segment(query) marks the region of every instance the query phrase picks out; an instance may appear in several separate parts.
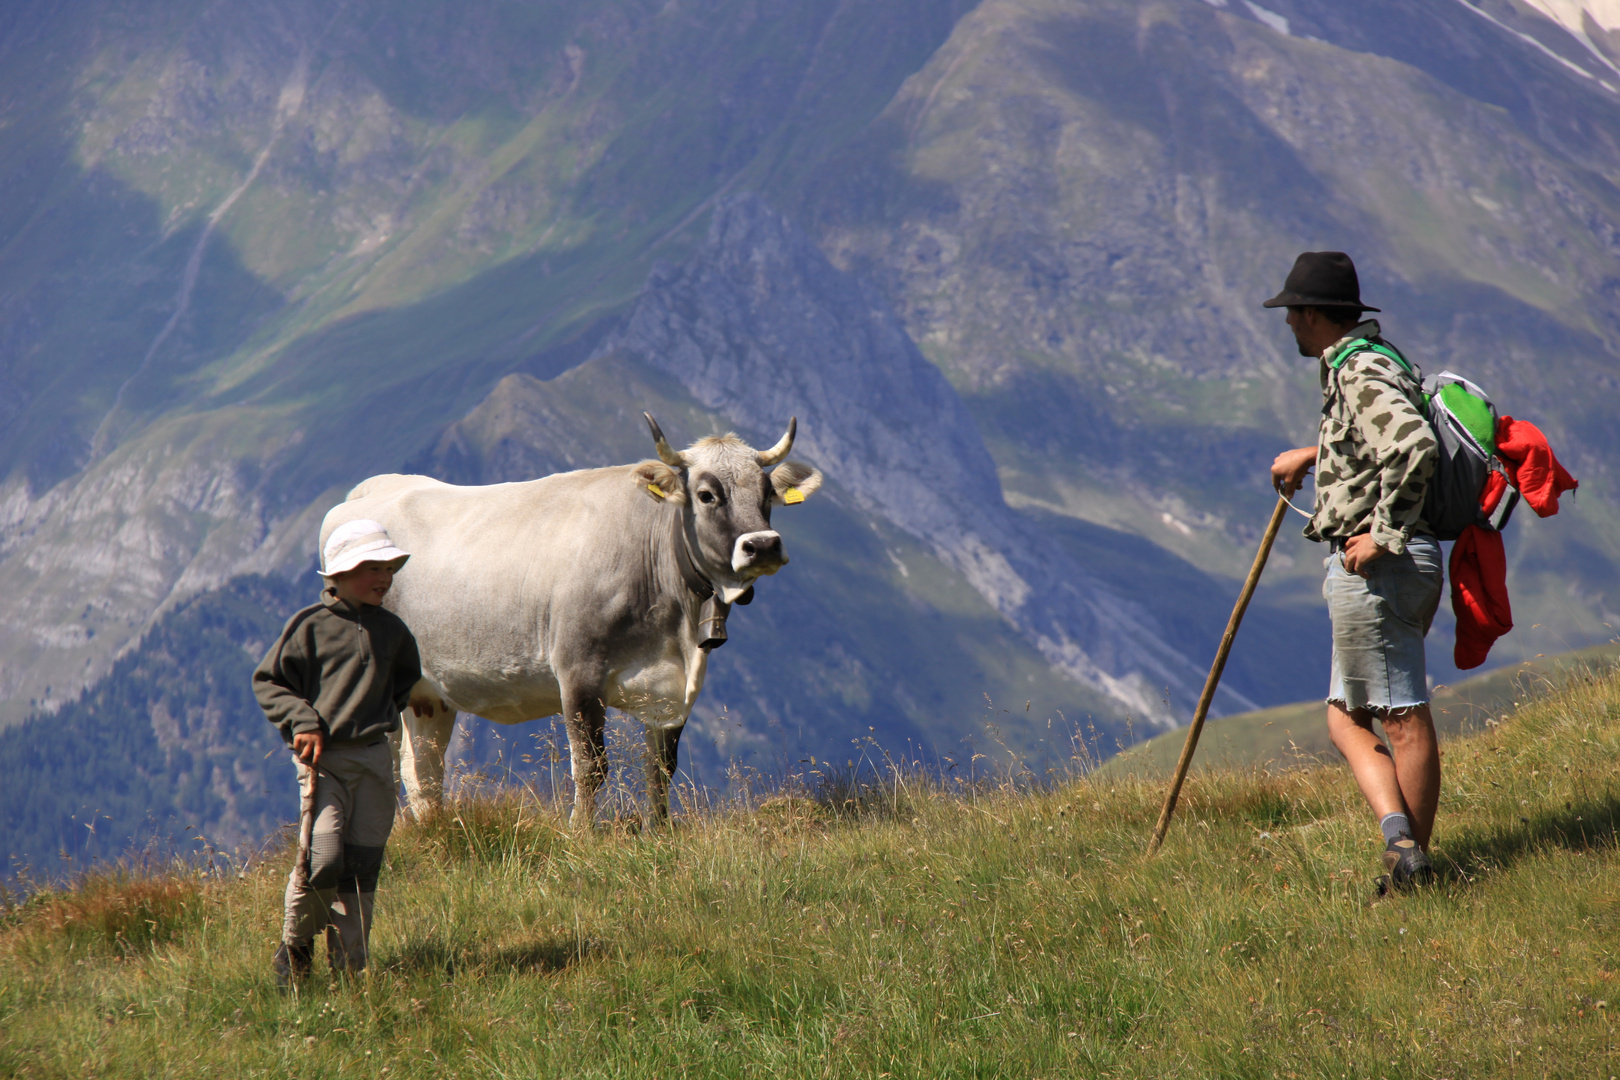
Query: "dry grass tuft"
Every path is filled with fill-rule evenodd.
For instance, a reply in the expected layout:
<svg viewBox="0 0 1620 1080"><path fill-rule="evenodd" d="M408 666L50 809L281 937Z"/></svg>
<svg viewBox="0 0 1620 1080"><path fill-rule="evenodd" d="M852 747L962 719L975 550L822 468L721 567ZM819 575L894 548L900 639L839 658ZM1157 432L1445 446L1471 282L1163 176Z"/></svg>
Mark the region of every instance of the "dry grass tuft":
<svg viewBox="0 0 1620 1080"><path fill-rule="evenodd" d="M37 893L9 913L14 933L22 937L47 940L56 939L89 947L109 947L123 954L178 940L187 926L198 919L203 903L203 884L195 877L158 872L140 873L122 869L88 875L70 888Z"/></svg>

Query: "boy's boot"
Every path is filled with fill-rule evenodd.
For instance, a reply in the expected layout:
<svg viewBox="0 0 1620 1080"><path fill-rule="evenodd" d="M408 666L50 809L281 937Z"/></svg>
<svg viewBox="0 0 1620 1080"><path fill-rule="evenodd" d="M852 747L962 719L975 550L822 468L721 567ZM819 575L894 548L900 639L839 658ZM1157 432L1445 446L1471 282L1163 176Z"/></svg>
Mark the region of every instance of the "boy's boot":
<svg viewBox="0 0 1620 1080"><path fill-rule="evenodd" d="M326 935L328 959L334 974L357 974L367 967L369 938L375 893L340 889L330 909L330 920L326 928Z"/></svg>
<svg viewBox="0 0 1620 1080"><path fill-rule="evenodd" d="M313 957L313 943L309 941L299 944L284 941L273 954L272 965L278 989L290 989L294 984L307 980L312 973Z"/></svg>

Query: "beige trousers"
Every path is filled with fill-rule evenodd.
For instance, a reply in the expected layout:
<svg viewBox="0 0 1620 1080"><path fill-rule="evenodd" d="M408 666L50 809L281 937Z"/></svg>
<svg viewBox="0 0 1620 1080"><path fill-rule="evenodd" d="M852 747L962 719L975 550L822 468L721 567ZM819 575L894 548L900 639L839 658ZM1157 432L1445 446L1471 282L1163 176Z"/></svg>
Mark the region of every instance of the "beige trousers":
<svg viewBox="0 0 1620 1080"><path fill-rule="evenodd" d="M318 932L325 931L329 961L334 971L357 973L367 965L375 890L397 805L392 752L385 738L366 746L328 748L315 769L295 760L304 804L314 806L309 845L290 874L286 891L283 940L290 945L307 946Z"/></svg>

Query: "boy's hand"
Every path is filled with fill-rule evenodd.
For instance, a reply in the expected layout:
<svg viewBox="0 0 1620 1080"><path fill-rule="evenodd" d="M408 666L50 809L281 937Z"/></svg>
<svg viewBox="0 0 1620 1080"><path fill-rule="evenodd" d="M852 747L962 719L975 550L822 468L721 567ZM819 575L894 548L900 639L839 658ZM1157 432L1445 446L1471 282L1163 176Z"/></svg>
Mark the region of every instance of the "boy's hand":
<svg viewBox="0 0 1620 1080"><path fill-rule="evenodd" d="M318 765L326 739L324 732L317 731L295 734L292 745L296 757L305 764L311 767Z"/></svg>

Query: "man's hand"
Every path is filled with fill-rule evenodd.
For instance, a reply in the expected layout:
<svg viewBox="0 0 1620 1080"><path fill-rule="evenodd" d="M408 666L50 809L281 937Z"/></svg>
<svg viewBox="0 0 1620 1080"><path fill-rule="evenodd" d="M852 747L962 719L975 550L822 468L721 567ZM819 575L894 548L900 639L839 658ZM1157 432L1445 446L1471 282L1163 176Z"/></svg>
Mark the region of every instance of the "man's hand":
<svg viewBox="0 0 1620 1080"><path fill-rule="evenodd" d="M1343 554L1343 564L1347 572L1367 577L1366 567L1375 560L1389 553L1388 549L1374 542L1368 532L1352 536L1347 542Z"/></svg>
<svg viewBox="0 0 1620 1080"><path fill-rule="evenodd" d="M1284 497L1292 496L1301 487L1304 478L1314 466L1318 452L1315 446L1300 448L1283 452L1276 457L1271 467L1272 486Z"/></svg>
<svg viewBox="0 0 1620 1080"><path fill-rule="evenodd" d="M425 692L412 693L408 701L408 707L415 712L418 717L431 718L435 716L437 711L442 708L448 711L447 707L433 694Z"/></svg>
<svg viewBox="0 0 1620 1080"><path fill-rule="evenodd" d="M325 733L320 731L295 734L293 740L293 749L296 757L305 764L314 768L318 763L323 751L326 738Z"/></svg>

